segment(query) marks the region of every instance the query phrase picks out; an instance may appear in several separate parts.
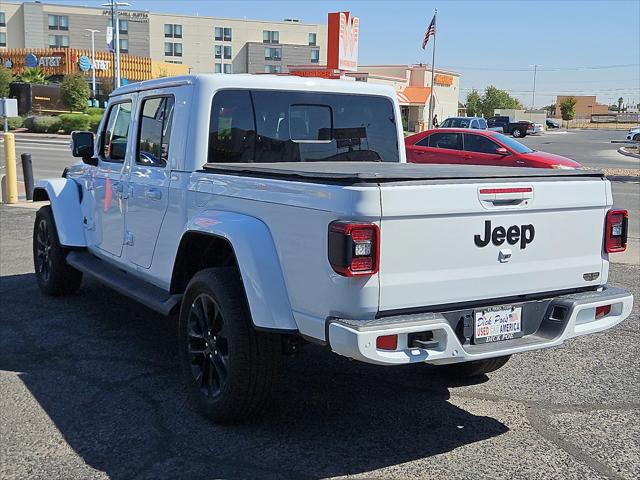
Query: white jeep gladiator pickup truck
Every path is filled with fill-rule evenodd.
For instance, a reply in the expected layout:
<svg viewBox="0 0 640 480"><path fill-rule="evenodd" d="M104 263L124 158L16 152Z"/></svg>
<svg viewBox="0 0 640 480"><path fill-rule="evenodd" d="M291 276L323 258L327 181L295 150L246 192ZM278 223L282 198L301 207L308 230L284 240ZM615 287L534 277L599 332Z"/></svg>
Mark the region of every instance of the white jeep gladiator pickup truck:
<svg viewBox="0 0 640 480"><path fill-rule="evenodd" d="M164 315L178 313L180 353L186 383L197 408L219 423L239 420L257 412L267 399L281 355L312 341L353 359L383 365L435 363L456 374L479 375L500 368L512 354L557 346L569 338L608 329L630 315L633 298L627 291L606 287L610 253L626 249L627 212L614 210L610 183L598 171L406 164L400 111L393 88L356 82L261 75L201 75L161 79L131 84L114 91L97 134L73 132L71 153L83 161L66 169L62 177L38 182L33 199L50 201L36 215L33 243L36 278L44 294L67 295L78 290L84 273Z"/></svg>

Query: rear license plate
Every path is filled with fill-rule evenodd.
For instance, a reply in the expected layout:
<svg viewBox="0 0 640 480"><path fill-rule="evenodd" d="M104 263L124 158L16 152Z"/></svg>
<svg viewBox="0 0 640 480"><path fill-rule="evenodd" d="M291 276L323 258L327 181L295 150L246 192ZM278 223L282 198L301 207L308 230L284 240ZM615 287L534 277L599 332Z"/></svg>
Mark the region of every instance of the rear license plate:
<svg viewBox="0 0 640 480"><path fill-rule="evenodd" d="M488 307L474 312L475 322L474 343L486 343L507 340L515 338L522 337L524 333L522 329L522 307L508 306L500 306Z"/></svg>

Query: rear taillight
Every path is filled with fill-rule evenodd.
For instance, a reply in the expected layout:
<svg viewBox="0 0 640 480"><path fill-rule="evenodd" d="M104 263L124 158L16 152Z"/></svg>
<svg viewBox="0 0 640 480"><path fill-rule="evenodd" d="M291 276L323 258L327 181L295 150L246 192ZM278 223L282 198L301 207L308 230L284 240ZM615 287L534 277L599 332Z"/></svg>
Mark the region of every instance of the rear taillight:
<svg viewBox="0 0 640 480"><path fill-rule="evenodd" d="M611 309L611 305L606 305L602 306L596 307L595 314L595 319L599 319L604 317L610 313Z"/></svg>
<svg viewBox="0 0 640 480"><path fill-rule="evenodd" d="M379 227L375 224L355 222L336 221L329 224L328 243L328 255L329 261L334 271L344 276L351 276L372 275L378 272L379 254Z"/></svg>
<svg viewBox="0 0 640 480"><path fill-rule="evenodd" d="M628 219L628 212L625 210L610 210L607 214L606 218L605 237L605 251L608 253L622 252L626 250L627 241Z"/></svg>

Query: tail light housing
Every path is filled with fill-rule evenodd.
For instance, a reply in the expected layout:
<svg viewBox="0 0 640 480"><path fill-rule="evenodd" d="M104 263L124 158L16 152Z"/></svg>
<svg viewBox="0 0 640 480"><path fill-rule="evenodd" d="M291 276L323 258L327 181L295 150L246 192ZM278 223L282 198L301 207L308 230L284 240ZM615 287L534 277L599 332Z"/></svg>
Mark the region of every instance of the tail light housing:
<svg viewBox="0 0 640 480"><path fill-rule="evenodd" d="M341 275L350 277L372 275L378 272L379 264L379 227L375 224L371 223L336 221L329 224L328 243L328 259L334 271Z"/></svg>
<svg viewBox="0 0 640 480"><path fill-rule="evenodd" d="M627 243L628 221L628 214L627 210L611 210L607 212L605 231L605 251L608 253L622 252L626 250Z"/></svg>

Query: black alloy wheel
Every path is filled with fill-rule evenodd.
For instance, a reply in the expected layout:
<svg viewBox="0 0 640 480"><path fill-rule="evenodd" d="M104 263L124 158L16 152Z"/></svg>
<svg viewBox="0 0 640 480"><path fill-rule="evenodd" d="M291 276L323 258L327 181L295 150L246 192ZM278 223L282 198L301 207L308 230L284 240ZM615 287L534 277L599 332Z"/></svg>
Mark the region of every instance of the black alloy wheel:
<svg viewBox="0 0 640 480"><path fill-rule="evenodd" d="M195 382L205 396L214 398L219 396L226 383L228 374L228 358L229 352L228 343L225 333L225 322L218 304L211 296L205 293L200 293L194 300L190 307L188 318L188 352L192 374Z"/></svg>
<svg viewBox="0 0 640 480"><path fill-rule="evenodd" d="M52 268L52 258L51 254L52 244L48 224L45 218L41 218L37 225L35 242L36 244L36 259L35 257L36 272L45 283L49 281Z"/></svg>

